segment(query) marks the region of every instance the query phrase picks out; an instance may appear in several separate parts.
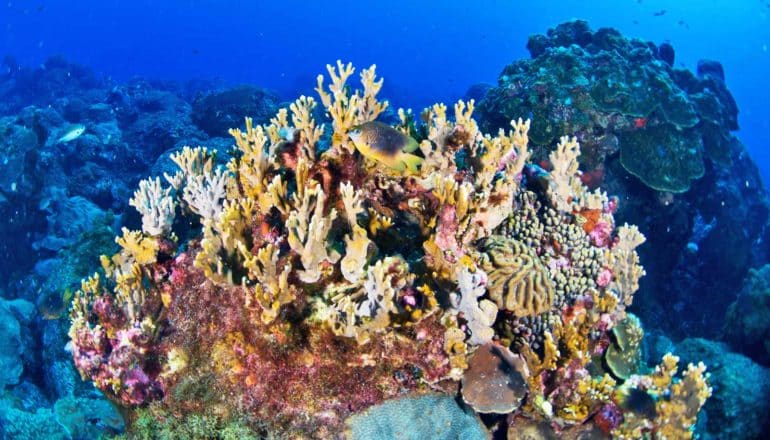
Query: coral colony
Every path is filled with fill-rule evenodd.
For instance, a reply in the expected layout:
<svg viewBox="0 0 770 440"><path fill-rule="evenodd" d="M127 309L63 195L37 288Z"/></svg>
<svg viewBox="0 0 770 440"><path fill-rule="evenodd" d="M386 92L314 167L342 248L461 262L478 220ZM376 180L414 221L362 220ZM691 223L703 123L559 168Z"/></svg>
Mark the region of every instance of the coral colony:
<svg viewBox="0 0 770 440"><path fill-rule="evenodd" d="M72 307L71 347L78 370L114 401L128 409L175 415L214 414L219 420L236 421L255 433L308 438L387 438L398 426L405 438L483 438L493 431L511 437L590 434L620 438L690 439L697 413L711 393L703 364L687 366L679 376L678 357L668 354L652 371L641 366L639 320L627 312L644 271L635 250L645 239L635 226L614 224L617 199L584 186L578 166L579 146L575 138L562 137L549 158L549 170L528 164L528 121L511 121L511 129L483 135L472 117L474 101L456 103L452 118L442 103L425 110L417 122L411 112L399 110L400 124L373 123L389 104L376 98L382 84L372 66L359 74L363 90L351 91L352 65L339 62L318 78L316 91L332 125L319 125L313 117L317 101L304 95L262 127L246 119L245 129L231 129L237 150L224 168L216 165L216 151L189 147L171 156L178 167L176 174L142 181L130 202L142 215L142 231L123 230L118 254L102 257L102 272L83 281Z"/></svg>

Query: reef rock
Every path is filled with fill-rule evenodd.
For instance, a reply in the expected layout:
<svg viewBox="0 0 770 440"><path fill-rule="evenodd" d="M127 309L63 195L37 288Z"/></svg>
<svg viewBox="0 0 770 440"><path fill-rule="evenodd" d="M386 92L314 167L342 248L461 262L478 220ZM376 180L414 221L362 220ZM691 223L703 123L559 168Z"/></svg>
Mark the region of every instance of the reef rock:
<svg viewBox="0 0 770 440"><path fill-rule="evenodd" d="M267 123L277 110L279 99L275 94L254 86L244 85L221 91L210 93L199 97L194 101L191 115L193 122L211 137L225 137L229 129L240 125L244 115L249 115L258 123Z"/></svg>
<svg viewBox="0 0 770 440"><path fill-rule="evenodd" d="M728 307L724 331L724 336L731 346L755 360L765 365L770 365L770 265L766 265L758 269L751 269L745 282L735 301Z"/></svg>
<svg viewBox="0 0 770 440"><path fill-rule="evenodd" d="M754 439L759 438L770 430L767 414L770 413L770 370L762 367L743 355L731 352L725 344L698 338L686 339L677 345L676 352L685 362L703 361L708 367L714 392L703 408L704 414L699 419L696 430L704 439Z"/></svg>
<svg viewBox="0 0 770 440"><path fill-rule="evenodd" d="M0 298L0 344L0 390L7 385L17 384L23 371L23 355L26 349L27 329L34 312L34 306L29 302L22 300L8 301Z"/></svg>

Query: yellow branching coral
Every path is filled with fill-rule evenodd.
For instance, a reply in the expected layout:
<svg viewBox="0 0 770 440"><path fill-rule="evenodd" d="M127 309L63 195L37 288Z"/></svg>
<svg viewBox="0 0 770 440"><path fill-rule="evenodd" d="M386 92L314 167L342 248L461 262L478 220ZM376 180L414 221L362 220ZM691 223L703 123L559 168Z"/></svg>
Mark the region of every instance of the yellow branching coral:
<svg viewBox="0 0 770 440"><path fill-rule="evenodd" d="M553 168L550 174L551 178L549 182L549 197L558 209L568 213L585 209L594 210L600 210L608 200L607 195L599 189L591 192L581 183L580 176L578 158L580 154L580 146L575 137L562 136L554 151L550 153L549 160Z"/></svg>
<svg viewBox="0 0 770 440"><path fill-rule="evenodd" d="M563 408L556 414L566 420L576 423L581 423L587 419L600 405L610 401L615 390L616 382L611 376L606 374L596 377L586 376L579 380L573 396L574 401Z"/></svg>
<svg viewBox="0 0 770 440"><path fill-rule="evenodd" d="M303 282L310 283L317 282L321 278L324 263L336 263L340 256L334 250L330 253L327 249L327 236L337 215L336 209L332 209L328 214L324 214L326 196L320 185L316 183L316 185L305 191L304 196L300 199L295 196L296 209L291 212L287 221L288 237L288 242L293 251L299 256L304 269L299 272L299 277Z"/></svg>
<svg viewBox="0 0 770 440"><path fill-rule="evenodd" d="M543 354L541 358L530 346L524 346L520 353L526 362L530 375L529 379L530 391L533 395L542 394L540 379L541 380L540 374L545 371L556 369L560 354L557 343L554 339L553 334L549 331L545 331L543 339Z"/></svg>
<svg viewBox="0 0 770 440"><path fill-rule="evenodd" d="M288 264L281 271L278 266L278 250L273 244L267 244L266 246L258 250L256 255L247 257L244 262L244 267L248 270L250 279L258 281L251 291L247 292L246 301L246 306L250 308L252 296L261 307L261 321L266 324L271 322L277 317L280 307L293 301L295 297L295 288L289 284L288 279L291 268Z"/></svg>
<svg viewBox="0 0 770 440"><path fill-rule="evenodd" d="M605 251L605 257L608 265L612 268L613 276L611 287L617 293L623 305L628 306L632 304L633 298L633 294L639 289L639 279L646 274L640 263L638 255L634 249L642 244L646 239L636 226L630 226L626 224L618 228L618 242L609 250Z"/></svg>
<svg viewBox="0 0 770 440"><path fill-rule="evenodd" d="M528 133L530 125L530 120L524 121L520 117L519 121L511 121L512 130L507 133L501 128L497 136L493 137L489 135L484 136L482 141L483 151L479 156L482 167L476 175L477 185L490 185L496 173L502 170L506 170L506 175L511 181L518 178L531 154L528 149ZM515 192L514 188L511 193Z"/></svg>
<svg viewBox="0 0 770 440"><path fill-rule="evenodd" d="M465 340L467 335L462 330L455 325L447 323L447 329L444 336L444 351L449 357L449 361L451 369L449 376L457 380L462 377L463 371L468 368L467 359L466 357L468 349Z"/></svg>
<svg viewBox="0 0 770 440"><path fill-rule="evenodd" d="M389 326L394 324L391 319L399 312L396 305L397 293L413 283L414 275L409 273L407 264L402 258L394 257L386 257L367 267L366 278L358 285L349 286L331 285L326 288L326 294L332 303L330 307L322 306L319 314L327 318L335 334L355 338L359 344L364 344L369 341L373 332L381 332L387 330Z"/></svg>
<svg viewBox="0 0 770 440"><path fill-rule="evenodd" d="M216 282L234 285L240 284L246 274L245 261L251 257L250 246L245 237L245 231L250 223L255 210L254 201L250 199L226 200L222 208L222 212L218 219L203 219L203 238L201 242L201 251L196 255L195 266L203 270L207 277Z"/></svg>
<svg viewBox="0 0 770 440"><path fill-rule="evenodd" d="M121 247L121 251L111 257L101 256L101 263L106 275L114 279L115 283L114 292L119 304L125 309L131 320L136 320L140 318L138 313L144 301L146 294L144 282L145 276L144 267L155 263L159 247L157 239L145 235L139 231L132 231L124 227L122 231L123 235L115 240Z"/></svg>
<svg viewBox="0 0 770 440"><path fill-rule="evenodd" d="M131 231L125 227L122 228L123 236L115 238L116 243L121 246L122 250L121 254L121 258L113 259L113 263L131 262L135 262L141 265L145 265L153 263L156 261L158 246L157 240L153 238L144 236L141 231Z"/></svg>
<svg viewBox="0 0 770 440"><path fill-rule="evenodd" d="M213 170L216 151L210 151L204 147L198 147L192 148L186 145L182 151L171 154L170 158L181 169L172 176L167 174L163 175L175 190L180 190L182 186L190 176L196 176L209 173Z"/></svg>
<svg viewBox="0 0 770 440"><path fill-rule="evenodd" d="M311 160L315 159L315 146L323 134L323 125L317 126L312 116L312 111L317 105L315 100L311 97L302 96L289 106L292 113L292 122L294 129L302 135L297 140L301 147L301 152L306 160Z"/></svg>
<svg viewBox="0 0 770 440"><path fill-rule="evenodd" d="M171 194L171 188L163 188L160 182L160 179L156 177L155 179L147 179L140 181L139 187L135 192L133 198L129 200L129 205L135 207L142 217L142 230L146 233L153 236L169 235L175 216L176 201Z"/></svg>
<svg viewBox="0 0 770 440"><path fill-rule="evenodd" d="M472 116L475 106L475 101L471 98L467 103L460 99L454 106L455 118L455 127L461 127L467 139L472 140L479 134L478 125Z"/></svg>
<svg viewBox="0 0 770 440"><path fill-rule="evenodd" d="M393 225L393 220L389 217L383 215L370 208L368 209L369 217L368 231L374 236L381 232L386 231Z"/></svg>
<svg viewBox="0 0 770 440"><path fill-rule="evenodd" d="M228 164L228 170L236 176L245 197L256 200L261 211L266 212L270 207L273 201L267 188L270 183L268 176L275 166L274 158L277 142L268 142L268 137L263 126L254 126L251 118L245 118L246 131L244 132L239 129L231 129L230 134L234 137L236 145L241 153L241 157L232 159Z"/></svg>
<svg viewBox="0 0 770 440"><path fill-rule="evenodd" d="M75 338L74 333L79 329L89 327L90 306L92 305L96 297L103 294L104 289L101 283L100 274L96 273L94 275L81 280L81 286L74 295L72 301L72 306L70 312L70 317L72 324L70 330L70 339Z"/></svg>
<svg viewBox="0 0 770 440"><path fill-rule="evenodd" d="M633 390L645 392L655 400L655 416L651 419L631 411L624 414L624 423L612 432L613 437L624 439L641 438L645 433L654 432L656 438L671 440L676 439L693 439L693 428L696 422L698 413L707 399L711 396L712 390L707 381L706 367L701 363L697 365L689 364L681 378L677 378L679 357L667 353L653 373L647 376L632 376L617 392L616 399L623 400Z"/></svg>
<svg viewBox="0 0 770 440"><path fill-rule="evenodd" d="M554 151L549 154L549 160L553 168L551 172L551 179L549 189L549 196L558 209L567 212L572 212L574 204L578 201L581 192L582 184L578 177L578 157L580 154L580 148L576 138L570 138L567 136L562 136Z"/></svg>
<svg viewBox="0 0 770 440"><path fill-rule="evenodd" d="M422 244L426 254L426 260L437 278L453 280L461 268L457 266L460 259L464 254L464 250L469 243L479 238L482 234L482 230L479 224L473 222L473 185L469 182L458 183L453 177L434 174L431 180L432 193L438 201L439 207L431 216L426 226L427 231L434 231L427 241Z"/></svg>
<svg viewBox="0 0 770 440"><path fill-rule="evenodd" d="M357 216L363 212L361 193L360 191L355 191L350 183L345 183L340 186L340 191L345 209L345 215L349 225L352 229L352 233L345 237L345 254L341 261L341 271L346 280L355 283L363 277L364 273L363 269L367 262L368 249L372 242L368 237L365 229L358 225Z"/></svg>
<svg viewBox="0 0 770 440"><path fill-rule="evenodd" d="M711 396L712 390L708 385L705 365L701 362L697 365L689 364L680 381L671 385L669 398L660 400L657 406L661 428L658 432L658 437L662 439L688 439L693 437L692 429L696 422L698 413L707 400Z"/></svg>
<svg viewBox="0 0 770 440"><path fill-rule="evenodd" d="M327 65L327 70L332 83L328 87L328 93L324 88L324 75L318 75L316 89L325 108L332 120L334 130L333 147L342 146L352 153L355 148L348 140L346 135L352 127L374 120L387 108L389 103L378 101L376 97L382 86L383 80L376 81L376 65L372 65L368 69L364 69L361 74L361 82L364 88L363 93L357 91L351 95L346 90L346 82L355 70L350 62L346 66L339 59L336 66Z"/></svg>

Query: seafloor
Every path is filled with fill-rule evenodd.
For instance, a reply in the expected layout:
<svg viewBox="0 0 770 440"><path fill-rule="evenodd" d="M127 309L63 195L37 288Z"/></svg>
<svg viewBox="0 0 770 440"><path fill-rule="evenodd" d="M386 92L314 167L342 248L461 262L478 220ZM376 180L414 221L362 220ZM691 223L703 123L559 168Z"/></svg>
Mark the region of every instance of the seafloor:
<svg viewBox="0 0 770 440"><path fill-rule="evenodd" d="M496 84L475 84L460 102L407 112L389 107L374 67L331 64L319 79L316 96L283 98L256 85L226 86L207 82L113 81L57 56L34 68L6 59L0 81L0 337L0 434L13 439L174 438L402 438L760 438L770 427L770 267L768 197L755 164L736 135L738 107L725 84L725 74L718 60L702 60L694 72L675 67L675 48L627 38L611 28L593 30L575 20L528 39L529 58L504 66Z"/></svg>

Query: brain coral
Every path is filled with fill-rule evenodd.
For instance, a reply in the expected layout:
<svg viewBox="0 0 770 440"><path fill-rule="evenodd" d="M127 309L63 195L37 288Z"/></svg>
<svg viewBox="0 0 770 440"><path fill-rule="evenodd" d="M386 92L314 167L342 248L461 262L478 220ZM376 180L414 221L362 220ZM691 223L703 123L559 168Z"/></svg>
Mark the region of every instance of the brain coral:
<svg viewBox="0 0 770 440"><path fill-rule="evenodd" d="M481 243L480 247L486 256L482 266L489 276L489 294L491 299L495 301L501 310L508 310L519 316L527 316L538 315L551 309L555 294L554 287L547 271L538 258L529 248L515 240L497 236L493 236Z"/></svg>
<svg viewBox="0 0 770 440"><path fill-rule="evenodd" d="M340 62L318 78L316 91L330 121L322 125L315 120L315 99L302 96L262 126L247 118L244 128L231 130L237 151L224 167L217 162L216 152L201 147L184 149L171 156L179 171L164 176L169 187L162 188L158 180L144 182L135 196L146 230L125 230L116 241L122 250L112 256L102 256L102 272L84 280L72 303L70 336L74 361L82 375L129 412L149 404L154 413L195 420L208 413L221 426L236 421L263 436L341 438L347 425L354 436L389 435L396 429L403 438L486 436L475 415L458 407L453 398L462 380L471 390L490 391L475 374L484 363L478 346L508 355L519 376L500 376L498 384L515 383L518 390L504 402L479 403L477 411L516 411L514 415L559 426L592 425L591 414L612 403L615 383L596 361L608 346L608 332L624 317L643 272L634 249L645 240L635 227L614 224L615 202L600 191L590 191L581 183L576 160L581 151L575 138L560 138L549 174L529 164L528 123L519 119L494 136L482 134L472 116L475 102L457 102L450 116L442 103L425 110L418 127L411 112L398 110L400 123L388 129L417 137L408 168L372 153L372 146L352 141L350 134L385 111L389 103L376 99L382 85L373 66L360 72L362 88L354 91L347 83L355 69ZM675 360L669 359L659 379L639 378L641 384L655 383L655 388L638 390L654 401L679 387ZM638 416L625 425L602 425L606 433L650 432L664 425L666 419ZM689 368L685 377L700 399L708 390L702 367ZM180 216L198 229L187 238L175 235ZM685 438L694 421L690 404L684 421L676 427ZM503 414L499 424L520 420Z"/></svg>

